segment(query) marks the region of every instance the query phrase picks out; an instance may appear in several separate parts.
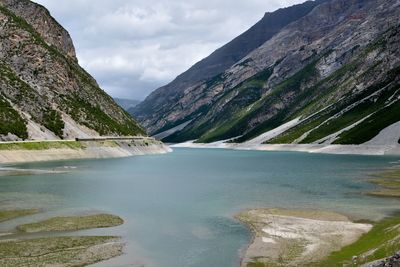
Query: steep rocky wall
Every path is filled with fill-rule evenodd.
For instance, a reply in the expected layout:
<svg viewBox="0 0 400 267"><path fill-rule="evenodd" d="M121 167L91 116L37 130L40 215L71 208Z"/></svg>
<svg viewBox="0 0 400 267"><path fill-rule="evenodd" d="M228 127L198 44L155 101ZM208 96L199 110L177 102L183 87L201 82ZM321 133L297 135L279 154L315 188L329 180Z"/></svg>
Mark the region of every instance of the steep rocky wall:
<svg viewBox="0 0 400 267"><path fill-rule="evenodd" d="M27 0L0 0L0 4L13 12L13 13L27 21L43 38L47 43L54 46L68 56L77 61L75 50L72 39L67 31L50 15L49 11L42 6Z"/></svg>

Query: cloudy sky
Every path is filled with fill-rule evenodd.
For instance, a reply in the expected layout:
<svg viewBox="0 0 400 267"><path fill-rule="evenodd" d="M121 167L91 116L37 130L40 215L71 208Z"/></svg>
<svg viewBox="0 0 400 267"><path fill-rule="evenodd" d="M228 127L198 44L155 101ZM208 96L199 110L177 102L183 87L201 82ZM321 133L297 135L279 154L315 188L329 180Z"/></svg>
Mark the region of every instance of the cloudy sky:
<svg viewBox="0 0 400 267"><path fill-rule="evenodd" d="M197 0L73 0L64 1L44 0L34 0L50 9L51 13L72 35L80 64L96 78L103 89L113 96L142 100L147 95L156 88L169 82L186 69L250 27L263 17L264 12L275 10L279 8L302 2L304 0L215 0L211 1Z"/></svg>

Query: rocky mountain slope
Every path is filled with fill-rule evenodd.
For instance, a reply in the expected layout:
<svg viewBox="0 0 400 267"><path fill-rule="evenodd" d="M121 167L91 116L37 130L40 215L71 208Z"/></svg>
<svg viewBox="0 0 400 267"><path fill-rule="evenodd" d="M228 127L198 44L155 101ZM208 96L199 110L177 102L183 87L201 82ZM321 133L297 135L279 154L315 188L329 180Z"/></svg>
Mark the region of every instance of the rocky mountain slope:
<svg viewBox="0 0 400 267"><path fill-rule="evenodd" d="M375 137L384 129L395 129L387 134L396 140L400 139L400 134L393 125L400 120L400 2L396 0L333 0L318 4L311 12L284 27L259 47L255 49L222 73L206 81L185 88L182 95L176 94L174 105L168 104L158 112L139 117L152 132L157 133L176 127L177 131L170 131L164 140L172 142L180 142L195 139L199 142L211 142L219 140L232 139L236 142L283 143L358 144L367 142Z"/></svg>
<svg viewBox="0 0 400 267"><path fill-rule="evenodd" d="M278 10L272 13L266 13L261 20L248 30L224 46L220 48L179 76L169 84L160 88L155 91L140 104L134 108L130 109L129 112L140 120L143 125L152 133L156 132L163 127L167 128L171 126L161 115L166 112L170 112L170 108L178 104L180 99L186 95L186 91L205 82L213 83L219 79L218 75L222 73L240 60L252 51L260 46L281 30L284 27L309 13L313 8L319 4L328 0L317 0L315 1L308 1L302 4Z"/></svg>
<svg viewBox="0 0 400 267"><path fill-rule="evenodd" d="M101 89L93 78L84 70L78 64L73 43L67 31L58 24L44 7L27 0L0 0L0 107L0 140L47 139L68 139L76 137L103 135L128 135L145 134L144 130Z"/></svg>

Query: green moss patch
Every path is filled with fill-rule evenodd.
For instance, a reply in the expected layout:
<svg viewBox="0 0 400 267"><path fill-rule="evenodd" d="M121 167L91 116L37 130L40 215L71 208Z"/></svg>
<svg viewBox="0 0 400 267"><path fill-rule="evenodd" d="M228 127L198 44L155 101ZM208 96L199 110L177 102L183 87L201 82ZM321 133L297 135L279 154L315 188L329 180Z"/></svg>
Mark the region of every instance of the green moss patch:
<svg viewBox="0 0 400 267"><path fill-rule="evenodd" d="M98 214L96 215L82 216L60 217L56 217L43 221L35 223L21 225L17 227L18 230L31 233L38 232L61 231L73 231L86 229L101 228L118 226L123 224L123 220L119 217L114 215L104 214Z"/></svg>

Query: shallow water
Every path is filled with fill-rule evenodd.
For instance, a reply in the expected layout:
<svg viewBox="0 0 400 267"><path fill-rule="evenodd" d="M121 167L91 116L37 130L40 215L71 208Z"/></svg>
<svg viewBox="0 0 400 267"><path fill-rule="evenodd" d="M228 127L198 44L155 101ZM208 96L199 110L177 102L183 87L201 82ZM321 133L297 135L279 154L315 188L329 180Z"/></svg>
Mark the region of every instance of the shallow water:
<svg viewBox="0 0 400 267"><path fill-rule="evenodd" d="M65 167L68 172L22 176L0 176L0 208L42 208L45 213L0 224L0 232L7 232L18 224L37 220L48 216L92 212L108 212L123 217L126 222L122 227L79 232L81 234L122 235L127 245L126 254L97 266L125 266L130 263L136 266L165 267L204 267L239 266L240 254L249 242L250 234L246 228L232 218L234 214L246 208L269 207L310 208L337 211L355 218L379 219L400 207L400 200L377 198L361 195L361 192L372 189L373 185L367 183L368 174L399 163L399 157L325 155L287 152L272 152L195 149L176 149L172 154L117 159L51 162L19 165L15 167L61 171Z"/></svg>

